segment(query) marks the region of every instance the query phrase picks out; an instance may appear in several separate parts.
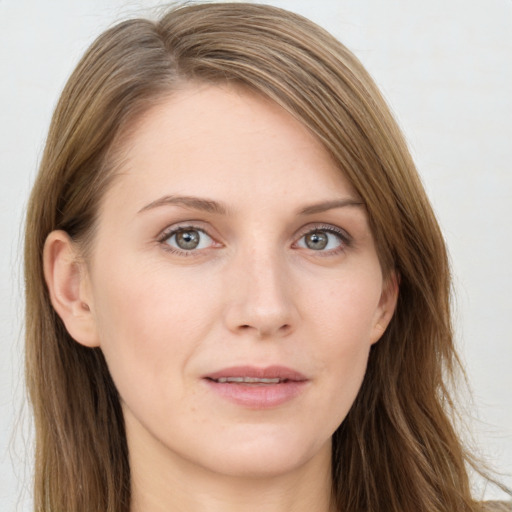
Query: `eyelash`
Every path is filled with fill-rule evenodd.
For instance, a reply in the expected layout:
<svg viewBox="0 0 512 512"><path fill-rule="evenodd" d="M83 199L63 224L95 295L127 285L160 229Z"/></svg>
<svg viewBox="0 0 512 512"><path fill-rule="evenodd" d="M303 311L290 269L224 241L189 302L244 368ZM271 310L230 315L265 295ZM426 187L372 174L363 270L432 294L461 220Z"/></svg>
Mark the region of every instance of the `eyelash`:
<svg viewBox="0 0 512 512"><path fill-rule="evenodd" d="M206 230L198 226L194 225L183 225L177 227L173 226L168 228L162 232L162 234L158 237L157 241L163 245L163 249L171 253L186 257L197 256L198 251L194 250L181 250L171 246L167 243L170 238L182 232L191 231L197 231L205 234L214 241L214 238L209 235Z"/></svg>
<svg viewBox="0 0 512 512"><path fill-rule="evenodd" d="M309 234L317 232L323 232L335 235L339 240L340 244L337 248L325 251L316 251L309 249L321 257L326 257L340 254L352 245L352 239L348 233L340 228L332 225L320 224L314 224L312 228L309 228L299 236L298 240L301 240Z"/></svg>
<svg viewBox="0 0 512 512"><path fill-rule="evenodd" d="M322 257L337 255L344 251L352 245L352 239L347 232L333 225L319 224L315 224L313 227L300 234L298 241L308 235L317 232L324 232L335 235L340 240L340 246L335 249L324 251L321 250L317 251L310 249L310 251ZM170 238L181 232L192 231L198 231L205 234L215 242L214 238L208 234L206 230L201 227L194 225L183 225L181 226L168 228L161 233L157 240L163 247L167 251L171 253L186 257L197 256L202 249L196 250L181 250L171 246L167 243ZM295 241L293 245L298 244Z"/></svg>

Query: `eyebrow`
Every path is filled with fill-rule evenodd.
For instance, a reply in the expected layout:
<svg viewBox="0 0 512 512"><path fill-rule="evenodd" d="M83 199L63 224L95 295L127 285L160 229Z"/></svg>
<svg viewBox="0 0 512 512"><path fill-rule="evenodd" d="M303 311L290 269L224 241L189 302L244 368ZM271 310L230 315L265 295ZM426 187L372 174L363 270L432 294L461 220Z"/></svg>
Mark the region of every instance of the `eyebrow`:
<svg viewBox="0 0 512 512"><path fill-rule="evenodd" d="M332 209L345 207L350 206L365 206L365 203L352 198L347 198L345 199L339 199L331 200L311 205L304 208L299 211L299 215L309 215L324 212Z"/></svg>
<svg viewBox="0 0 512 512"><path fill-rule="evenodd" d="M150 203L139 210L138 213L140 213L160 207L168 205L175 205L216 214L221 215L227 215L229 210L227 206L220 202L209 199L190 196L182 196L166 195ZM307 206L298 211L299 215L309 215L317 213L321 213L333 209L351 206L364 206L365 203L352 198L345 198L326 201Z"/></svg>
<svg viewBox="0 0 512 512"><path fill-rule="evenodd" d="M159 207L167 205L173 205L184 206L184 207L222 215L227 215L228 209L226 206L219 202L212 200L190 196L180 196L166 195L150 203L139 210L139 213Z"/></svg>

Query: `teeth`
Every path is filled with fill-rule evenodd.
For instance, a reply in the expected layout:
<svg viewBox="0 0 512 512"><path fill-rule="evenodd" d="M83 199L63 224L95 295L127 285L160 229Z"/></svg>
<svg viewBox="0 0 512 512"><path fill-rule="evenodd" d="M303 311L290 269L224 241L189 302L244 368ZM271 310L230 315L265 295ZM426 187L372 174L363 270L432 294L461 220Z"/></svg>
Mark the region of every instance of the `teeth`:
<svg viewBox="0 0 512 512"><path fill-rule="evenodd" d="M267 384L275 384L281 382L281 378L265 378L243 377L222 377L215 380L220 383L246 383Z"/></svg>

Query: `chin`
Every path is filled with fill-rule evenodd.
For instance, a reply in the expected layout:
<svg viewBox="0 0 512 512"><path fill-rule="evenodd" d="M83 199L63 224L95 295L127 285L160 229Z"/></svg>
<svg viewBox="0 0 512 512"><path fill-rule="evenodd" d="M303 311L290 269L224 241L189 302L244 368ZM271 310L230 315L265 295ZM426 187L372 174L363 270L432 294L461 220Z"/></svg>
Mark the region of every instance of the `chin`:
<svg viewBox="0 0 512 512"><path fill-rule="evenodd" d="M216 472L232 477L253 478L258 479L273 478L295 472L304 466L322 460L324 463L326 459L330 461L331 451L331 438L323 442L308 442L298 437L294 438L290 433L284 433L288 435L275 436L255 436L250 439L234 441L224 448L213 450L209 457L211 461L210 467Z"/></svg>

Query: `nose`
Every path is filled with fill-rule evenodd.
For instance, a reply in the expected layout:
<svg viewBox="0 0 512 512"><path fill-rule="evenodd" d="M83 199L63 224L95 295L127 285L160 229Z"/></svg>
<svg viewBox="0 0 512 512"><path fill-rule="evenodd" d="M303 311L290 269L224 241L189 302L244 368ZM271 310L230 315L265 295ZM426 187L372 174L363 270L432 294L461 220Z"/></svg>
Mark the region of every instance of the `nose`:
<svg viewBox="0 0 512 512"><path fill-rule="evenodd" d="M269 338L286 336L296 328L299 318L293 284L285 261L274 255L252 250L247 256L240 256L228 273L226 286L227 298L225 317L225 321L229 330L238 334L244 333L253 335L259 338Z"/></svg>

